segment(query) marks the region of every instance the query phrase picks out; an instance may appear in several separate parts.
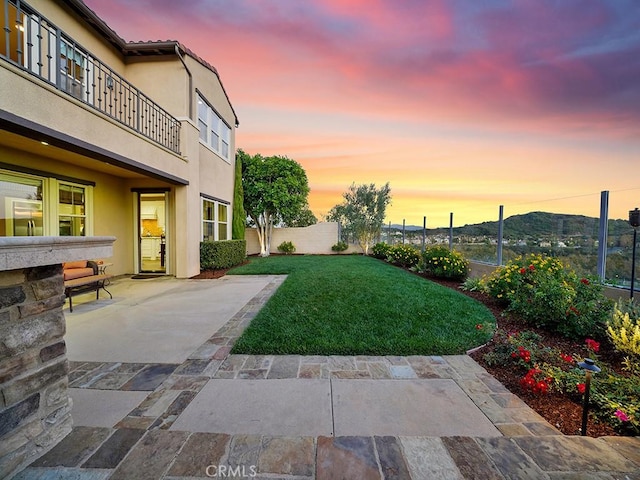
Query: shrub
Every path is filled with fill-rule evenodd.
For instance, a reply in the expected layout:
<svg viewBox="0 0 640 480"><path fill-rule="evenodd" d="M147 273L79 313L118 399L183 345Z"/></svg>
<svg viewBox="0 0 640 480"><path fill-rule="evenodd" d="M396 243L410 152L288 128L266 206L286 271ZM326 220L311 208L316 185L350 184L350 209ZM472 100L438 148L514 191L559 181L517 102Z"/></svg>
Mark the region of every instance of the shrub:
<svg viewBox="0 0 640 480"><path fill-rule="evenodd" d="M616 350L620 352L640 357L640 316L632 317L635 307L633 304L626 306L620 302L614 308L611 318L607 323L607 333Z"/></svg>
<svg viewBox="0 0 640 480"><path fill-rule="evenodd" d="M520 386L526 393L543 394L552 391L564 392L578 402L585 391L585 373L577 364L578 359L582 359L585 352L564 352L557 348L545 346L537 333L531 331L509 332L498 330L494 336L495 348L483 357L489 365L510 365L523 375L520 380ZM595 375L591 385L591 401L594 407L592 411L603 421L611 425L623 434L636 435L640 434L640 405L637 400L640 395L640 377L633 371L628 374L617 373L604 362L598 362L603 371ZM585 349L590 357L597 358L599 347L598 343L592 339L585 339Z"/></svg>
<svg viewBox="0 0 640 480"><path fill-rule="evenodd" d="M556 331L568 337L579 337L590 336L603 337L605 323L611 309L612 302L604 297L601 286L595 279L578 277L573 270L566 268L559 259L538 254L531 254L525 257L518 257L495 271L484 280L488 294L508 304L508 309L521 316L530 324Z"/></svg>
<svg viewBox="0 0 640 480"><path fill-rule="evenodd" d="M331 249L332 251L337 252L342 252L347 250L348 248L348 244L342 241L339 241L339 242L332 246Z"/></svg>
<svg viewBox="0 0 640 480"><path fill-rule="evenodd" d="M386 260L392 247L392 246L382 242L374 245L372 249L372 255L376 258L382 259Z"/></svg>
<svg viewBox="0 0 640 480"><path fill-rule="evenodd" d="M402 267L409 268L417 265L420 259L420 252L414 247L410 245L399 244L390 248L388 252L387 260L391 263L398 265Z"/></svg>
<svg viewBox="0 0 640 480"><path fill-rule="evenodd" d="M481 278L475 277L468 277L460 287L463 291L476 292L480 292L485 293L485 286Z"/></svg>
<svg viewBox="0 0 640 480"><path fill-rule="evenodd" d="M296 249L294 245L291 241L284 241L277 247L278 251L286 255L294 253Z"/></svg>
<svg viewBox="0 0 640 480"><path fill-rule="evenodd" d="M490 365L504 365L512 363L522 369L527 371L535 365L540 363L549 361L555 356L559 354L556 350L543 345L541 337L533 331L507 332L503 330L497 330L495 336L496 346L491 353L485 354L484 359Z"/></svg>
<svg viewBox="0 0 640 480"><path fill-rule="evenodd" d="M640 395L640 377L636 375L621 375L610 368L604 363L598 363L603 370L595 376L591 384L590 402L594 405L593 412L599 419L611 425L622 434L629 435L640 435L640 405L637 400ZM543 365L542 370L553 379L554 388L569 393L577 399L584 393L585 389L584 381L585 377L583 370L575 366L569 369L551 365Z"/></svg>
<svg viewBox="0 0 640 480"><path fill-rule="evenodd" d="M467 277L469 270L469 262L464 258L462 254L454 250L450 250L446 247L442 246L433 246L425 249L422 255L422 259L420 265L420 270L425 273L432 276L457 280L463 280Z"/></svg>
<svg viewBox="0 0 640 480"><path fill-rule="evenodd" d="M243 263L246 258L246 240L224 240L226 241L200 242L200 270L209 270L226 268L230 268Z"/></svg>

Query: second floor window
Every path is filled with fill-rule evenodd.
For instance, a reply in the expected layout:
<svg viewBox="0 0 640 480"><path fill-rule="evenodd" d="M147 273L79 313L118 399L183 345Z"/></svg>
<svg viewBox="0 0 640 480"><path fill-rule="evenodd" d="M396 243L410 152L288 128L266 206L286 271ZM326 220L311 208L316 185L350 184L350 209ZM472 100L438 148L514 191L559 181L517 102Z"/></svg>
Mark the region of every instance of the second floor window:
<svg viewBox="0 0 640 480"><path fill-rule="evenodd" d="M198 97L198 124L200 132L199 135L201 141L210 147L224 159L229 160L230 148L230 137L231 129L217 113L214 109L209 106L199 94Z"/></svg>
<svg viewBox="0 0 640 480"><path fill-rule="evenodd" d="M60 42L60 83L59 87L79 99L84 100L90 100L87 98L89 91L87 84L87 78L89 71L88 55L75 45L62 38Z"/></svg>

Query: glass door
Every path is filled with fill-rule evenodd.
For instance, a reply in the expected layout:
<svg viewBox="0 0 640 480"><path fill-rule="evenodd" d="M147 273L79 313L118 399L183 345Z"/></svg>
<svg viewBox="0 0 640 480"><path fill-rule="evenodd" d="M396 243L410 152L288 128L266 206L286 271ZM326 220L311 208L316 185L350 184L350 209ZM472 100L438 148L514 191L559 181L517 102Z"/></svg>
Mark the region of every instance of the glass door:
<svg viewBox="0 0 640 480"><path fill-rule="evenodd" d="M166 224L166 192L161 192L157 193L139 193L139 273L166 273L167 247L165 232Z"/></svg>

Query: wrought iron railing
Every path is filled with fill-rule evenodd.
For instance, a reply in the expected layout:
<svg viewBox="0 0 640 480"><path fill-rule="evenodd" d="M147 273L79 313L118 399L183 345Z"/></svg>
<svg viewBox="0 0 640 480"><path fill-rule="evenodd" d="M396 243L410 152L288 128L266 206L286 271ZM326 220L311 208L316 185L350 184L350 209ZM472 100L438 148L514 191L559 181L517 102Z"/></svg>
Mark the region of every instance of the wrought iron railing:
<svg viewBox="0 0 640 480"><path fill-rule="evenodd" d="M0 0L2 5L0 12L0 24L4 28L0 34L0 57L45 81L131 129L176 153L180 153L180 122L125 79L28 5L18 0Z"/></svg>

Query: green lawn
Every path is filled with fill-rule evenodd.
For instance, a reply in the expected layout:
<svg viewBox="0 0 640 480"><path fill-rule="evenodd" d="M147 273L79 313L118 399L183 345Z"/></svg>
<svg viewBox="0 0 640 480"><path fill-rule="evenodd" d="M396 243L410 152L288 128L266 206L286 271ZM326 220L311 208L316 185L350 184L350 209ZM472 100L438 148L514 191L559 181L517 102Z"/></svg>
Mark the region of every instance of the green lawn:
<svg viewBox="0 0 640 480"><path fill-rule="evenodd" d="M275 256L264 258L252 258L248 264L231 270L227 274L288 274L288 278L262 309L234 346L233 353L257 354L350 355L431 355L460 354L489 340L495 326L495 319L485 306L457 292L434 283L374 258L354 255L337 255L333 256Z"/></svg>

